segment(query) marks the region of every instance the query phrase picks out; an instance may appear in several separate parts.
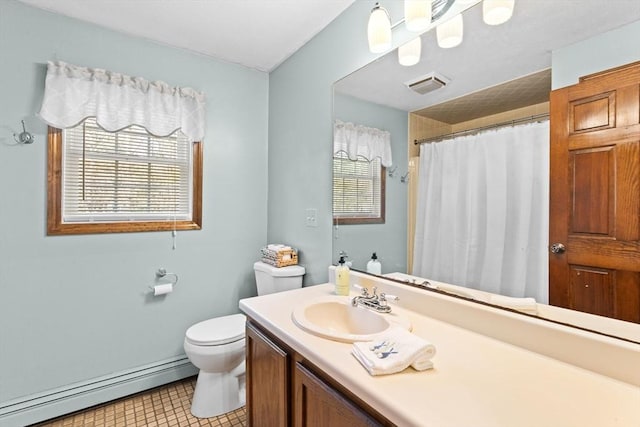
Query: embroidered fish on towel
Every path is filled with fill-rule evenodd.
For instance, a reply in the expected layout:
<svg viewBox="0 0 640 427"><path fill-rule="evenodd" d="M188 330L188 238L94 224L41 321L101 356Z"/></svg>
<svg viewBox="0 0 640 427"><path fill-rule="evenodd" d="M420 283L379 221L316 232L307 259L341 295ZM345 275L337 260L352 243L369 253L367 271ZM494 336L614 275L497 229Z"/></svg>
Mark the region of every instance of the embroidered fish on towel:
<svg viewBox="0 0 640 427"><path fill-rule="evenodd" d="M382 343L375 345L371 346L370 349L378 358L385 358L392 354L397 354L398 352L394 350L395 342L383 341Z"/></svg>
<svg viewBox="0 0 640 427"><path fill-rule="evenodd" d="M398 353L394 348L390 348L388 351L384 351L377 354L377 357L382 359L387 357L392 354L398 354Z"/></svg>
<svg viewBox="0 0 640 427"><path fill-rule="evenodd" d="M383 341L376 344L371 345L368 349L374 352L382 347L386 346L388 343L387 341Z"/></svg>

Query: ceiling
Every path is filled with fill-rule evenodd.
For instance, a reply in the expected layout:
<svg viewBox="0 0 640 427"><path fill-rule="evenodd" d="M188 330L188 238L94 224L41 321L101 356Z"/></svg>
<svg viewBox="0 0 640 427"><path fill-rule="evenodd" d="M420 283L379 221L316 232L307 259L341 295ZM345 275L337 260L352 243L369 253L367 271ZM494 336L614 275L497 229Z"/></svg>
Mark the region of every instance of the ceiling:
<svg viewBox="0 0 640 427"><path fill-rule="evenodd" d="M418 110L413 113L449 124L455 124L471 120L542 103L548 101L551 88L551 69L547 69L532 74L460 97Z"/></svg>
<svg viewBox="0 0 640 427"><path fill-rule="evenodd" d="M422 57L419 64L409 67L399 66L395 50L335 83L336 91L368 101L406 111L414 112L449 123L456 123L546 101L551 87L550 69L552 51L636 21L640 19L640 0L516 0L513 18L501 26L487 26L482 20L482 9L480 3L463 12L464 26L463 44L451 49L438 48L433 30L422 35ZM423 95L408 89L405 83L414 81L432 72L436 72L451 80L445 87Z"/></svg>
<svg viewBox="0 0 640 427"><path fill-rule="evenodd" d="M123 33L145 38L171 46L182 48L229 62L268 72L274 69L325 27L356 0L19 0L24 3L56 13L72 17Z"/></svg>

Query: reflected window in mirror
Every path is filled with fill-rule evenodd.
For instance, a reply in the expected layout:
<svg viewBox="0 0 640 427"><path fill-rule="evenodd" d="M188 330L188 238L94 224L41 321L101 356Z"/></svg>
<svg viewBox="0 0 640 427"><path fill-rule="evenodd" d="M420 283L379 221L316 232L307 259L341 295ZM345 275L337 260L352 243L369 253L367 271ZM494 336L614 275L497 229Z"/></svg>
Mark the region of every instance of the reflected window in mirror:
<svg viewBox="0 0 640 427"><path fill-rule="evenodd" d="M349 159L345 152L334 153L333 162L333 224L369 224L385 222L385 170L379 158L369 161L360 156L354 161Z"/></svg>

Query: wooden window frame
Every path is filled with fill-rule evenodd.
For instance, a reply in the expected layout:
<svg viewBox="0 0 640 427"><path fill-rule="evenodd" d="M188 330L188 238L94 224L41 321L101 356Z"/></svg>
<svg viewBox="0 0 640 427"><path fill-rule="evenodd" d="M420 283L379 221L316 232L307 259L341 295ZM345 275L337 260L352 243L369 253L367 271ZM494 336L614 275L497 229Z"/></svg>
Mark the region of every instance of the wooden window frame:
<svg viewBox="0 0 640 427"><path fill-rule="evenodd" d="M48 160L47 183L47 235L65 235L134 232L182 230L199 230L202 226L202 179L203 151L202 142L193 142L193 148L192 169L193 173L192 220L133 221L96 222L90 223L62 223L62 166L63 138L61 128L48 127Z"/></svg>
<svg viewBox="0 0 640 427"><path fill-rule="evenodd" d="M380 165L380 171L381 175L380 180L380 216L376 217L337 217L333 216L333 225L365 224L385 224L386 194L386 167ZM332 195L334 190L332 184Z"/></svg>

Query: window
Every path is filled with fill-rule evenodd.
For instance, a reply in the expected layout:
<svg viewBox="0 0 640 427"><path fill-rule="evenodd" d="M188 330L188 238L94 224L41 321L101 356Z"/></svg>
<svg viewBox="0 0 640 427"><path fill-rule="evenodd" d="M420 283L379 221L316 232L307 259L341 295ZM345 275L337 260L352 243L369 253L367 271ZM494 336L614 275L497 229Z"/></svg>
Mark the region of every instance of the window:
<svg viewBox="0 0 640 427"><path fill-rule="evenodd" d="M47 234L71 234L201 229L202 142L190 143L179 130L167 137L155 137L139 126L131 126L116 132L107 132L97 125L95 118L89 118L75 127L64 130L49 127L48 188L48 213Z"/></svg>
<svg viewBox="0 0 640 427"><path fill-rule="evenodd" d="M362 157L355 161L350 160L345 152L334 153L333 166L333 206L334 224L352 224L385 223L385 168L381 166L380 158L376 158L370 162Z"/></svg>

